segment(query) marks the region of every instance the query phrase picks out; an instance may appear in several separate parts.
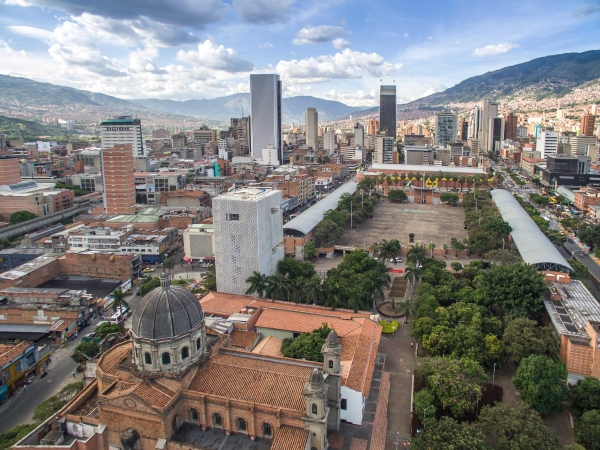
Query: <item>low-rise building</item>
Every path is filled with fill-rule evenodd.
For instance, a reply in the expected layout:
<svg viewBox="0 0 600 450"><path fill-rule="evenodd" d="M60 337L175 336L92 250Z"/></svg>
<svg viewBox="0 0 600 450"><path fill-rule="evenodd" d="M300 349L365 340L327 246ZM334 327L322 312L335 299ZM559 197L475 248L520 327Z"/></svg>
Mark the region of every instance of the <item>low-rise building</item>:
<svg viewBox="0 0 600 450"><path fill-rule="evenodd" d="M171 242L168 235L150 234L131 234L123 240L120 250L122 252L139 254L144 263L155 264L161 264L165 258L165 253L169 247Z"/></svg>
<svg viewBox="0 0 600 450"><path fill-rule="evenodd" d="M43 216L69 208L73 206L74 190L55 189L54 183L37 183L34 181L24 181L15 184L0 186L0 220L8 221L12 213L19 211L28 211L38 216Z"/></svg>
<svg viewBox="0 0 600 450"><path fill-rule="evenodd" d="M574 202L575 208L582 212L586 214L590 214L590 208L596 206L600 205L600 190L592 188L584 187L579 190L575 191Z"/></svg>
<svg viewBox="0 0 600 450"><path fill-rule="evenodd" d="M215 254L214 239L214 224L191 224L183 233L184 257L186 261L204 261L206 257L213 259Z"/></svg>
<svg viewBox="0 0 600 450"><path fill-rule="evenodd" d="M0 401L6 401L20 388L26 383L29 377L40 373L42 365L48 357L49 353L49 349L48 345L39 347L26 341L15 344L0 344Z"/></svg>
<svg viewBox="0 0 600 450"><path fill-rule="evenodd" d="M533 177L535 173L535 166L538 164L542 165L542 167L545 167L546 159L542 158L536 158L522 157L521 162L521 168L528 176Z"/></svg>

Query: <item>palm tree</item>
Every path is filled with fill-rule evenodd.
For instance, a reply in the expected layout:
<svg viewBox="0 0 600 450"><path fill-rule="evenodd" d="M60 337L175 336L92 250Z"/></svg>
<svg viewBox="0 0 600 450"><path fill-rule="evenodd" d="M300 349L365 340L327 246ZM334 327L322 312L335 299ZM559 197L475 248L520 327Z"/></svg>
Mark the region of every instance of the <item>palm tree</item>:
<svg viewBox="0 0 600 450"><path fill-rule="evenodd" d="M400 179L397 173L395 171L394 174L392 176L392 180L396 187L397 189Z"/></svg>
<svg viewBox="0 0 600 450"><path fill-rule="evenodd" d="M386 175L383 173L381 173L378 178L379 180L380 185L382 192L383 190L383 184L386 178Z"/></svg>
<svg viewBox="0 0 600 450"><path fill-rule="evenodd" d="M474 182L474 178L472 177L467 177L467 187L469 193L472 186Z"/></svg>
<svg viewBox="0 0 600 450"><path fill-rule="evenodd" d="M302 297L303 292L305 285L305 281L302 277L298 277L289 282L288 286L288 290L289 300L295 303L299 303Z"/></svg>
<svg viewBox="0 0 600 450"><path fill-rule="evenodd" d="M276 274L266 277L266 296L273 300L287 300L288 294L288 286L289 280L279 272L274 273Z"/></svg>
<svg viewBox="0 0 600 450"><path fill-rule="evenodd" d="M436 245L432 242L431 241L429 245L428 246L429 251L430 249L431 254L431 258L433 258L433 252L436 247Z"/></svg>
<svg viewBox="0 0 600 450"><path fill-rule="evenodd" d="M369 310L370 306L371 295L365 290L362 287L358 286L351 290L352 291L348 299L348 308L352 308L354 312L358 312L358 310Z"/></svg>
<svg viewBox="0 0 600 450"><path fill-rule="evenodd" d="M405 317L405 322L403 323L407 324L412 317L414 313L414 303L412 300L408 299L404 301L399 303L397 309L396 307L396 312L403 314Z"/></svg>
<svg viewBox="0 0 600 450"><path fill-rule="evenodd" d="M408 263L405 269L405 278L410 282L411 286L411 293L410 297L412 301L415 285L420 281L421 275L421 269L415 266L414 264Z"/></svg>
<svg viewBox="0 0 600 450"><path fill-rule="evenodd" d="M450 248L455 252L455 257L458 257L458 253L463 250L464 250L464 245L459 241L456 238L452 237L451 240Z"/></svg>
<svg viewBox="0 0 600 450"><path fill-rule="evenodd" d="M415 175L416 180L419 182L421 181L422 177L422 176L418 171ZM422 186L421 184L420 186Z"/></svg>
<svg viewBox="0 0 600 450"><path fill-rule="evenodd" d="M253 271L252 275L246 279L246 283L250 285L248 289L246 290L245 294L247 295L258 294L259 298L264 298L264 294L266 290L267 284L267 279L266 275L264 275L257 271Z"/></svg>
<svg viewBox="0 0 600 450"><path fill-rule="evenodd" d="M405 186L406 174L404 173L403 172L400 176L401 182L402 180L402 185Z"/></svg>
<svg viewBox="0 0 600 450"><path fill-rule="evenodd" d="M368 276L366 277L365 290L371 295L373 300L372 307L372 311L375 312L375 306L380 298L383 299L384 295L383 289L386 289L390 287L391 279L385 266L380 265L377 269L368 272Z"/></svg>
<svg viewBox="0 0 600 450"><path fill-rule="evenodd" d="M306 303L313 304L322 304L324 297L324 292L321 278L314 276L305 283L303 294Z"/></svg>
<svg viewBox="0 0 600 450"><path fill-rule="evenodd" d="M344 284L337 281L335 282L326 284L326 291L325 306L331 307L332 311L333 310L340 306L344 307L347 306L348 300L350 296L350 292L348 287Z"/></svg>
<svg viewBox="0 0 600 450"><path fill-rule="evenodd" d="M426 252L425 248L419 245L411 245L407 253L407 262L408 262L416 266L421 266L425 260L426 256Z"/></svg>
<svg viewBox="0 0 600 450"><path fill-rule="evenodd" d="M445 256L447 253L448 249L448 245L444 243L442 246L442 248Z"/></svg>
<svg viewBox="0 0 600 450"><path fill-rule="evenodd" d="M169 258L168 258L164 260L163 265L164 269L168 270L169 272L174 268L175 264L174 260Z"/></svg>
<svg viewBox="0 0 600 450"><path fill-rule="evenodd" d="M387 239L383 239L377 247L379 254L378 258L381 262L382 259L386 264L388 260L393 260L396 265L396 259L399 253L401 248L400 243L397 239L393 239L390 241L385 240Z"/></svg>
<svg viewBox="0 0 600 450"><path fill-rule="evenodd" d="M121 288L120 287L116 289L115 289L112 294L113 298L113 311L118 312L116 311L120 311L123 305L124 293L123 293Z"/></svg>
<svg viewBox="0 0 600 450"><path fill-rule="evenodd" d="M467 180L468 179L464 176L460 176L459 179L460 184L461 186L460 190L462 193L463 189L463 185Z"/></svg>

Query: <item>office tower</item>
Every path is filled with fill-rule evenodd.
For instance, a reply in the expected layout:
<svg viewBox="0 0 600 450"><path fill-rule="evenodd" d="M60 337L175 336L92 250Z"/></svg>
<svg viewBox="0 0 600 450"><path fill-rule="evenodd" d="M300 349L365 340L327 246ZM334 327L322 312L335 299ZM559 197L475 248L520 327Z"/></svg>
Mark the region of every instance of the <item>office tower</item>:
<svg viewBox="0 0 600 450"><path fill-rule="evenodd" d="M504 116L504 140L511 140L515 141L517 137L517 131L518 123L517 116L512 113L510 113Z"/></svg>
<svg viewBox="0 0 600 450"><path fill-rule="evenodd" d="M502 144L504 133L504 117L491 117L488 121L488 139L487 148L489 152L499 153Z"/></svg>
<svg viewBox="0 0 600 450"><path fill-rule="evenodd" d="M317 150L318 148L318 111L314 108L307 108L305 115L305 129L306 145L310 148Z"/></svg>
<svg viewBox="0 0 600 450"><path fill-rule="evenodd" d="M465 142L468 140L469 136L469 122L467 118L461 118L459 121L459 140Z"/></svg>
<svg viewBox="0 0 600 450"><path fill-rule="evenodd" d="M141 124L140 119L134 119L130 116L119 116L111 119L105 119L101 121L101 145L102 149L111 149L116 145L131 145L133 156L145 156L143 142Z"/></svg>
<svg viewBox="0 0 600 450"><path fill-rule="evenodd" d="M569 139L569 143L571 147L571 155L586 155L588 151L588 147L596 144L596 137L592 135L590 136L585 136L579 135L581 136L571 137Z"/></svg>
<svg viewBox="0 0 600 450"><path fill-rule="evenodd" d="M275 274L277 264L284 256L284 249L280 245L283 239L283 217L281 208L282 194L280 190L245 188L217 196L212 200L213 214L217 288L219 292L244 295L248 287L246 281L255 271L267 276Z"/></svg>
<svg viewBox="0 0 600 450"><path fill-rule="evenodd" d="M152 132L152 138L155 139L166 139L171 137L171 132L168 130L161 128L160 129L154 130Z"/></svg>
<svg viewBox="0 0 600 450"><path fill-rule="evenodd" d="M376 142L376 154L375 152L376 163L385 164L394 164L394 153L396 150L396 140L394 137L382 136L378 136Z"/></svg>
<svg viewBox="0 0 600 450"><path fill-rule="evenodd" d="M239 118L230 118L230 128L231 136L239 142L239 147L242 155L248 154L250 146L250 123L249 117L243 117Z"/></svg>
<svg viewBox="0 0 600 450"><path fill-rule="evenodd" d="M467 144L470 149L470 155L474 157L478 157L481 151L481 147L480 142L478 139L473 138L469 138L467 142Z"/></svg>
<svg viewBox="0 0 600 450"><path fill-rule="evenodd" d="M482 128L480 132L479 139L482 144L482 150L488 152L493 151L493 147L490 149L490 142L496 142L492 139L490 139L490 128L491 124L490 119L498 117L498 103L492 102L490 99L486 98L483 102L481 117L481 126ZM499 139L502 140L503 136Z"/></svg>
<svg viewBox="0 0 600 450"><path fill-rule="evenodd" d="M580 129L580 135L585 136L594 136L595 115L589 113L585 113L582 118Z"/></svg>
<svg viewBox="0 0 600 450"><path fill-rule="evenodd" d="M125 145L116 145L112 148L102 150L102 171L104 186L104 206L107 214L131 214L135 212L136 199L135 195L134 172L134 161L131 144Z"/></svg>
<svg viewBox="0 0 600 450"><path fill-rule="evenodd" d="M258 159L262 159L262 151L270 145L277 149L279 154L278 160L283 162L282 131L282 87L279 75L271 74L252 74L250 77L250 104L251 108L250 121L250 150L253 158Z"/></svg>
<svg viewBox="0 0 600 450"><path fill-rule="evenodd" d="M329 130L324 132L323 136L324 148L327 152L328 155L332 155L335 151L336 150L335 133Z"/></svg>
<svg viewBox="0 0 600 450"><path fill-rule="evenodd" d="M378 134L379 126L379 120L377 119L370 119L368 123L368 134L372 136L376 136Z"/></svg>
<svg viewBox="0 0 600 450"><path fill-rule="evenodd" d="M364 145L364 126L359 123L356 123L354 127L355 146L358 146L363 147Z"/></svg>
<svg viewBox="0 0 600 450"><path fill-rule="evenodd" d="M397 115L396 92L396 85L382 85L380 88L379 122L379 131L389 137L396 139Z"/></svg>
<svg viewBox="0 0 600 450"><path fill-rule="evenodd" d="M202 144L210 142L217 142L217 130L211 129L206 125L202 125L201 127L193 131L194 140Z"/></svg>
<svg viewBox="0 0 600 450"><path fill-rule="evenodd" d="M440 112L435 114L435 125L436 129L435 140L435 144L438 145L443 146L451 142L455 142L458 134L457 115L451 112Z"/></svg>
<svg viewBox="0 0 600 450"><path fill-rule="evenodd" d="M558 142L559 138L558 133L554 131L543 130L538 133L536 143L536 151L540 151L540 157L547 159L551 155L557 155L558 151Z"/></svg>
<svg viewBox="0 0 600 450"><path fill-rule="evenodd" d="M469 138L474 138L472 139L480 140L483 127L482 126L482 107L476 106L473 110L471 114L471 118L469 128Z"/></svg>
<svg viewBox="0 0 600 450"><path fill-rule="evenodd" d="M21 182L21 175L19 158L15 157L0 157L0 186L5 185L15 184Z"/></svg>

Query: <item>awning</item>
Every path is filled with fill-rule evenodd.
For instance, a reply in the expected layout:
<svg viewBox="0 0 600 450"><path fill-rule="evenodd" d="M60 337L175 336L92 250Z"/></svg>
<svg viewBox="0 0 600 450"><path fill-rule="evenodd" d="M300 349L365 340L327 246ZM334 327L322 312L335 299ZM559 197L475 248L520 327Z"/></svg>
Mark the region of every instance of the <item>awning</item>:
<svg viewBox="0 0 600 450"><path fill-rule="evenodd" d="M75 327L73 330L67 333L66 332L66 337L70 337L74 335L79 329L79 327Z"/></svg>

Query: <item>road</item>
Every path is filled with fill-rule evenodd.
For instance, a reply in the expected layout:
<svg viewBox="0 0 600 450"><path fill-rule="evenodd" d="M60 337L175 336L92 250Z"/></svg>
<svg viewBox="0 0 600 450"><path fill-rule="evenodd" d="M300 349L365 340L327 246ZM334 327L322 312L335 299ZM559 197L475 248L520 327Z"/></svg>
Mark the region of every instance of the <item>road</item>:
<svg viewBox="0 0 600 450"><path fill-rule="evenodd" d="M32 420L33 412L36 406L51 396L55 394L63 387L68 384L82 379L82 374L76 373L75 380L72 376L72 372L76 369L77 365L70 356L71 351L78 343L78 341L72 341L68 346L56 350L52 355L52 361L48 367L48 375L43 379L38 376L35 377L33 382L13 400L10 400L0 407L0 434L4 433L16 426L21 424L34 422Z"/></svg>

